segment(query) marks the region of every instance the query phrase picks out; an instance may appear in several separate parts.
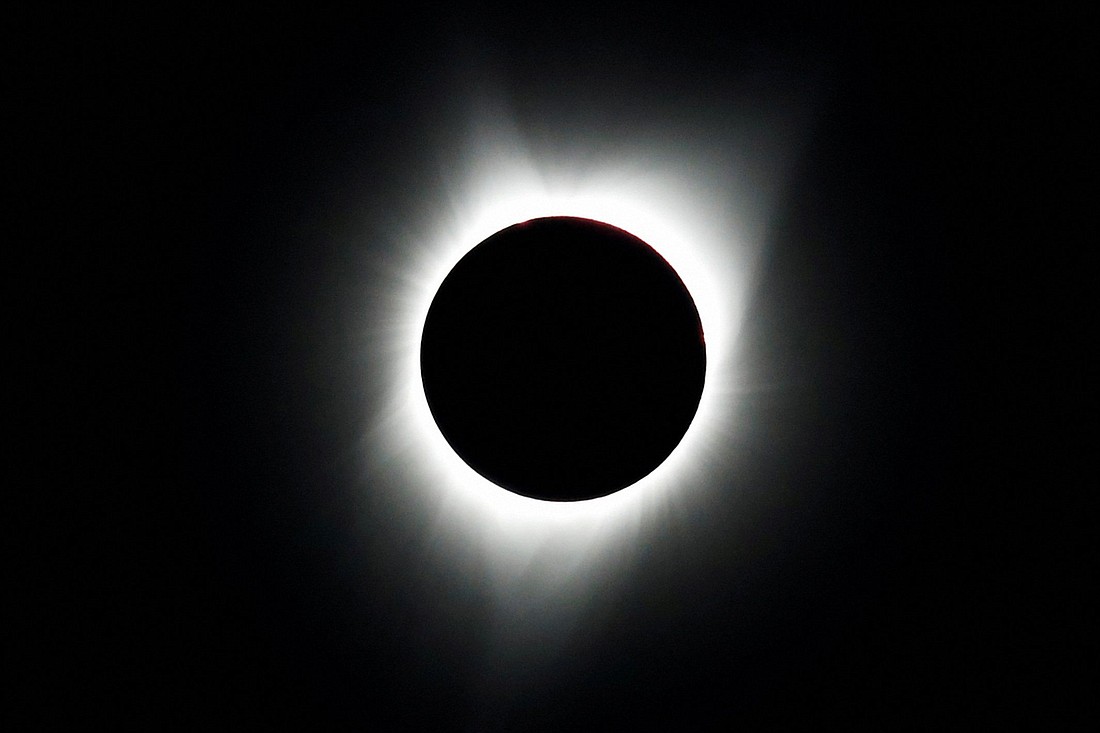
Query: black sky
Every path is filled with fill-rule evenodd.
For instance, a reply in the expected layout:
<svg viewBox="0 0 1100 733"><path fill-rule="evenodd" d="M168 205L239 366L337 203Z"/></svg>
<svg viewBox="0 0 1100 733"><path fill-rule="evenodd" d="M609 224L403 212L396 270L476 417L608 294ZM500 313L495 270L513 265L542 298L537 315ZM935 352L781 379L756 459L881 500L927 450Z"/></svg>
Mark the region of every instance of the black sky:
<svg viewBox="0 0 1100 733"><path fill-rule="evenodd" d="M1072 18L915 11L809 17L605 6L508 12L484 6L371 13L145 11L128 16L47 11L15 24L13 92L6 116L17 121L9 200L17 228L9 312L27 328L12 400L25 411L16 480L28 501L27 537L13 541L19 618L8 639L22 684L7 693L13 730L110 724L114 728L287 727L447 730L692 729L992 725L1000 719L1070 723L1095 710L1078 670L1096 649L1075 623L1085 604L1054 578L1089 579L1076 547L1039 541L1079 522L1042 504L1061 475L1027 471L1037 444L1021 312L1055 303L1034 288L1037 254L1067 245L1039 200L1073 167L1058 145L1081 67ZM489 601L455 565L412 569L407 537L354 502L380 488L363 471L360 442L376 386L364 378L382 357L357 352L347 315L367 289L352 213L372 232L403 224L451 151L459 79L479 95L485 86L504 90L521 133L543 141L564 124L617 136L675 108L678 123L719 130L732 123L699 100L762 99L768 111L806 102L804 124L769 227L760 277L741 339L761 380L786 386L750 397L755 451L738 480L768 497L748 516L735 504L700 523L690 537L658 532L639 553L642 570L584 620L577 655L528 678L518 672L498 699L477 676Z"/></svg>

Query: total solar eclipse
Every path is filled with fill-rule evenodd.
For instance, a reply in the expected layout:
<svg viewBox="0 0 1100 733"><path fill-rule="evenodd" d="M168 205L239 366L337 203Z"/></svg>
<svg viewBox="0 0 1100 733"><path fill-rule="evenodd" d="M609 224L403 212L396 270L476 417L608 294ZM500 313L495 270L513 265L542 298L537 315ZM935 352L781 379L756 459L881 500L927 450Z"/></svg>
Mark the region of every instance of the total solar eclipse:
<svg viewBox="0 0 1100 733"><path fill-rule="evenodd" d="M519 495L550 501L579 501L608 495L634 484L659 466L681 441L698 409L706 372L706 350L700 318L693 299L675 271L651 246L621 228L588 219L559 216L524 221L495 233L468 252L445 277L428 310L421 339L420 363L425 395L434 420L450 446L474 470L492 482Z"/></svg>

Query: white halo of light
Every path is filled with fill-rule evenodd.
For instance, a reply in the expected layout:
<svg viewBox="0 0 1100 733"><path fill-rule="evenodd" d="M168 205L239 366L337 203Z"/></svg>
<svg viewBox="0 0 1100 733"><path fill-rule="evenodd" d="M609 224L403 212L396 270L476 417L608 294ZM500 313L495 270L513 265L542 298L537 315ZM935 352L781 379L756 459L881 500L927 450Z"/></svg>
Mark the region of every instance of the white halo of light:
<svg viewBox="0 0 1100 733"><path fill-rule="evenodd" d="M543 590L560 593L583 588L585 578L605 577L617 563L598 560L623 555L627 544L660 517L699 509L700 492L706 487L710 465L729 448L736 402L732 393L734 352L757 249L741 230L739 213L730 212L730 191L688 164L655 166L650 156L622 156L618 161L568 160L539 161L510 139L493 139L472 154L466 180L451 183L449 204L434 209L423 230L407 234L396 246L401 258L374 322L387 324L369 333L370 347L384 372L382 389L388 403L374 421L368 441L371 464L388 472L402 490L416 493L426 512L437 512L427 523L444 541L443 552L470 551L483 559L489 577L501 581L535 577ZM679 445L659 467L631 486L607 496L579 502L549 502L520 496L491 483L468 466L450 447L436 425L424 395L419 362L421 336L426 315L439 286L460 258L490 235L516 223L545 216L576 216L608 223L639 237L665 258L682 279L698 309L707 346L706 380L697 413ZM554 171L584 171L565 175Z"/></svg>

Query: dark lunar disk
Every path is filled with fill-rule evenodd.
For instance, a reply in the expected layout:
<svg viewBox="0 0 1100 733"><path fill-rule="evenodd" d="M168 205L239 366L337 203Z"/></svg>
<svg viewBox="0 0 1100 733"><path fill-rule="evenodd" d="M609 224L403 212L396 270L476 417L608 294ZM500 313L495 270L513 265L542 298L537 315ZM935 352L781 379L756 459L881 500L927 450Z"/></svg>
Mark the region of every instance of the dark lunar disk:
<svg viewBox="0 0 1100 733"><path fill-rule="evenodd" d="M704 384L705 348L701 324L692 298L671 266L642 240L614 226L581 218L549 217L516 224L489 237L460 260L440 286L426 318L421 348L421 368L426 396L435 421L452 447L473 469L491 481L515 493L544 500L575 501L607 495L635 483L664 461L683 437L696 412Z"/></svg>

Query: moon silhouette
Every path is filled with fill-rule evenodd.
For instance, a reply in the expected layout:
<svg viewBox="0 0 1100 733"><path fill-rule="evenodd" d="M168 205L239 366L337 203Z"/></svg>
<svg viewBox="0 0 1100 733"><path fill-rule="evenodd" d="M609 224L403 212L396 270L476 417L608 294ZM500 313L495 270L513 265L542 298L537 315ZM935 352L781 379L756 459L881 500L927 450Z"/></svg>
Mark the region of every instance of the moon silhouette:
<svg viewBox="0 0 1100 733"><path fill-rule="evenodd" d="M578 501L601 497L631 486L659 466L681 441L698 408L705 378L706 350L701 322L693 299L675 271L652 247L628 232L600 221L562 216L535 219L510 226L487 238L464 256L444 279L428 310L421 343L421 370L426 399L437 426L453 449L474 470L497 485L522 496L551 501Z"/></svg>

